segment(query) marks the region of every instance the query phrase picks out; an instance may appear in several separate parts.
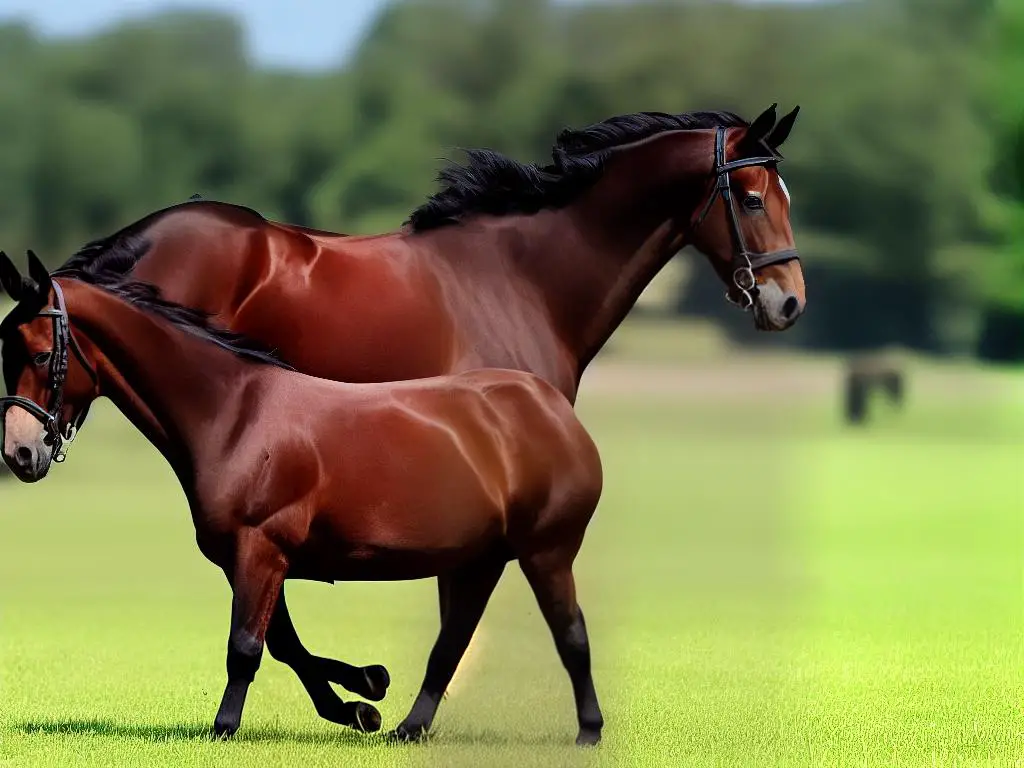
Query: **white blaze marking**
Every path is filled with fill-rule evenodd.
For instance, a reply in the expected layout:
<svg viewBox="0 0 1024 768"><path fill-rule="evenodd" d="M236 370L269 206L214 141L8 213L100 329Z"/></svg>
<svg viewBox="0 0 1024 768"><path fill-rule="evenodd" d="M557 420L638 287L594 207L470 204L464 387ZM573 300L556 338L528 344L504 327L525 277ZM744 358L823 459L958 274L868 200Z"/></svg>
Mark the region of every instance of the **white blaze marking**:
<svg viewBox="0 0 1024 768"><path fill-rule="evenodd" d="M781 175L777 174L778 181L781 188L786 198L787 203L791 204L791 197L788 188L785 183Z"/></svg>

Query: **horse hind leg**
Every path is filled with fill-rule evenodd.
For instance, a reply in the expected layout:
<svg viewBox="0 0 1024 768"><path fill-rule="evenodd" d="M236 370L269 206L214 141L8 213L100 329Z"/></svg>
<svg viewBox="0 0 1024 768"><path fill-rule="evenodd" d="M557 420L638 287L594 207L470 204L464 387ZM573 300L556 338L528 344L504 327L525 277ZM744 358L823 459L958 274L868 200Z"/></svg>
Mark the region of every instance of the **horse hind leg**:
<svg viewBox="0 0 1024 768"><path fill-rule="evenodd" d="M487 603L503 572L508 559L506 551L492 551L485 556L438 578L442 612L441 629L428 660L425 676L419 693L406 717L388 736L399 741L416 741L424 737L431 727L440 702L465 652L482 616Z"/></svg>
<svg viewBox="0 0 1024 768"><path fill-rule="evenodd" d="M368 732L380 729L381 717L376 708L363 702L344 702L328 684L333 681L359 696L375 701L383 700L390 682L387 670L379 665L360 667L313 655L302 645L289 614L282 584L266 636L267 649L274 658L292 668L310 697L318 714L325 720Z"/></svg>
<svg viewBox="0 0 1024 768"><path fill-rule="evenodd" d="M531 554L520 558L520 564L552 633L558 654L570 678L574 694L579 728L576 743L581 746L591 746L599 743L604 722L592 678L590 648L584 616L577 602L572 565L578 546L570 550L560 549Z"/></svg>

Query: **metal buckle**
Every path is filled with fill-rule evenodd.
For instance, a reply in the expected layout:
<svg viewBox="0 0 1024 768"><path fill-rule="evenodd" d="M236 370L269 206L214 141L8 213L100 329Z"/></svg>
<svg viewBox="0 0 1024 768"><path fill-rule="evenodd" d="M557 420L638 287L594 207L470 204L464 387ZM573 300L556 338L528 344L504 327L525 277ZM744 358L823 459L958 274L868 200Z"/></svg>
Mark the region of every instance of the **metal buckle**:
<svg viewBox="0 0 1024 768"><path fill-rule="evenodd" d="M736 269L733 274L733 281L734 287L739 291L739 299L734 299L731 294L731 290L726 292L726 298L731 303L745 311L753 307L754 301L754 295L756 291L756 280L751 266L743 266Z"/></svg>
<svg viewBox="0 0 1024 768"><path fill-rule="evenodd" d="M67 448L74 439L77 434L77 430L73 424L67 424L62 435L55 427L54 436L54 445L52 453L52 461L56 463L63 463L67 456Z"/></svg>
<svg viewBox="0 0 1024 768"><path fill-rule="evenodd" d="M740 289L740 296L742 300L734 299L730 292L726 291L725 296L726 300L730 303L745 311L751 309L754 303L753 295L747 290Z"/></svg>
<svg viewBox="0 0 1024 768"><path fill-rule="evenodd" d="M743 266L735 270L733 274L734 285L742 291L747 292L752 291L756 285L756 280L751 266Z"/></svg>

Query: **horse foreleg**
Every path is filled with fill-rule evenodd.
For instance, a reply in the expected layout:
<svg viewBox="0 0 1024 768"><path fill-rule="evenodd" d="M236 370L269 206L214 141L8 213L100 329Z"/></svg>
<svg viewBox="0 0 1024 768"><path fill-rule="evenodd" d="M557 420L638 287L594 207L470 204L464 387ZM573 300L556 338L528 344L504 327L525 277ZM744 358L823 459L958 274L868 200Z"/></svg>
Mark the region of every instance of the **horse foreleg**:
<svg viewBox="0 0 1024 768"><path fill-rule="evenodd" d="M384 698L390 682L389 674L383 666L377 665L358 667L339 661L312 655L302 644L294 627L286 604L284 587L282 584L266 635L267 648L272 657L292 668L310 697L318 714L326 720L366 731L379 730L381 720L376 708L362 702L345 703L327 683L334 682L360 696L376 701Z"/></svg>
<svg viewBox="0 0 1024 768"><path fill-rule="evenodd" d="M488 601L503 572L507 559L503 553L492 553L486 557L439 577L442 617L440 632L428 660L424 681L408 715L389 735L393 738L405 741L418 740L428 732L433 722L439 703L449 684L481 618Z"/></svg>
<svg viewBox="0 0 1024 768"><path fill-rule="evenodd" d="M225 568L233 593L230 630L227 653L227 670L228 680L212 730L217 737L232 736L240 726L242 713L248 690L260 665L267 627L287 569L287 564L280 550L258 531L250 529L239 532L239 541L234 563L230 569Z"/></svg>

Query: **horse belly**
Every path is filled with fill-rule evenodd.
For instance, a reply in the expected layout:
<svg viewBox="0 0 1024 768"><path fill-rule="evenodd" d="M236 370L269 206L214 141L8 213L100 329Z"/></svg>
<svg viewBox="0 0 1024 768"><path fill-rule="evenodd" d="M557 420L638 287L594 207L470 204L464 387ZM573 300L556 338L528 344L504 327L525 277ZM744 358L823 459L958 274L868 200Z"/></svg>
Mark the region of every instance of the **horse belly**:
<svg viewBox="0 0 1024 768"><path fill-rule="evenodd" d="M433 578L458 566L484 551L495 548L495 537L483 537L469 546L454 546L434 548L408 548L370 544L319 544L307 546L293 558L288 578L328 582L343 581L403 581ZM502 541L497 546L505 546Z"/></svg>
<svg viewBox="0 0 1024 768"><path fill-rule="evenodd" d="M359 447L347 452L332 482L320 490L318 508L301 548L291 559L294 572L325 580L406 580L434 577L506 541L509 502L508 458L501 441L495 437L493 424L482 429L492 415L480 397L465 397L465 386L430 390L420 397L412 397L412 390L378 408L364 408L346 431L346 444Z"/></svg>

